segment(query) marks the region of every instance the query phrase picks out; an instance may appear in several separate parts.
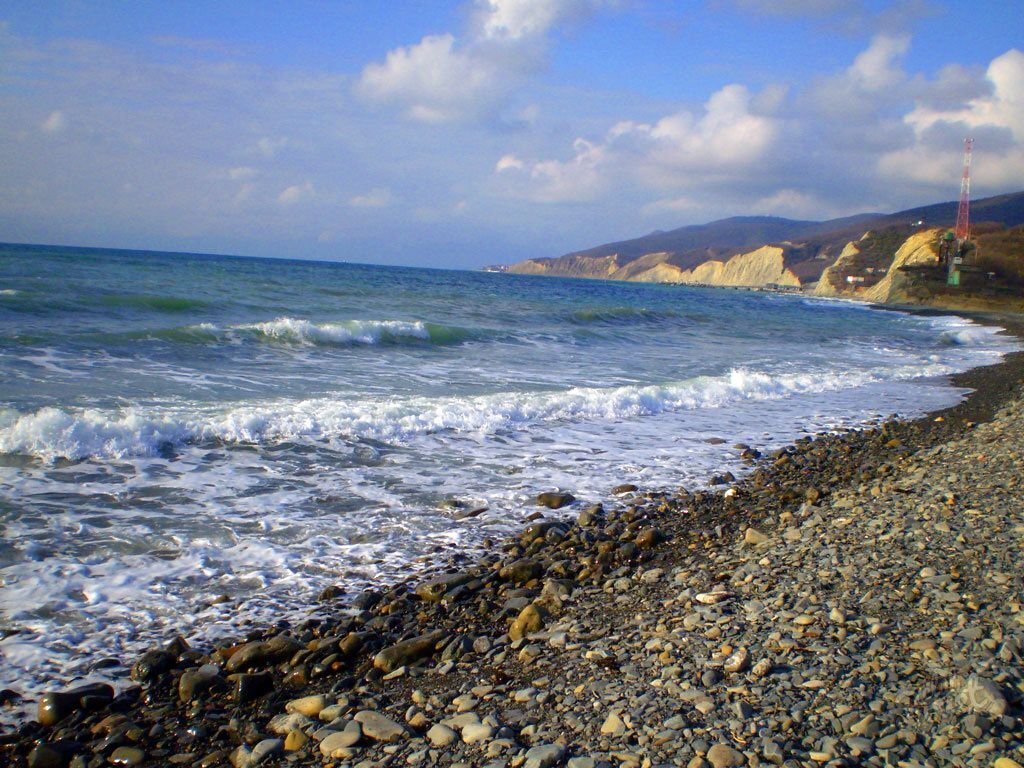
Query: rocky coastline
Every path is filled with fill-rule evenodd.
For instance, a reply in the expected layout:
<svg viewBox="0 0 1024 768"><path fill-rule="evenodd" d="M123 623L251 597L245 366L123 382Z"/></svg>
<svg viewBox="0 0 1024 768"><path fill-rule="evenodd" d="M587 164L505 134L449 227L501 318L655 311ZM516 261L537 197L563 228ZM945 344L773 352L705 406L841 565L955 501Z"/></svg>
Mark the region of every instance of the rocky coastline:
<svg viewBox="0 0 1024 768"><path fill-rule="evenodd" d="M182 639L145 653L132 668L133 684L118 694L103 684L45 694L38 703L38 721L0 736L0 764L36 768L98 768L102 766L508 766L518 768L801 766L1024 766L1024 428L1024 353L1015 353L1001 364L966 372L955 383L976 390L965 402L939 414L801 440L767 457L741 445L753 472L721 491L654 493L619 485L605 502L566 520L557 510L570 500L553 494L538 498L538 517L518 536L496 545L478 559L452 562L432 576L346 599L327 594L333 617L262 629L228 647L191 648ZM1021 336L1021 317L997 319Z"/></svg>

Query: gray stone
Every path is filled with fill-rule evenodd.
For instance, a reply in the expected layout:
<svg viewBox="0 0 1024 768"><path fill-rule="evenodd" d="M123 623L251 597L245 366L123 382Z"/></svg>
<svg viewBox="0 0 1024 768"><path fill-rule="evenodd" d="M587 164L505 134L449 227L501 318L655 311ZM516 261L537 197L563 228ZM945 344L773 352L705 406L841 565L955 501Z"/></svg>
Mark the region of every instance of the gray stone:
<svg viewBox="0 0 1024 768"><path fill-rule="evenodd" d="M707 759L714 768L740 768L747 765L746 757L742 753L728 745L719 743L712 746L707 753Z"/></svg>
<svg viewBox="0 0 1024 768"><path fill-rule="evenodd" d="M525 768L547 768L558 764L564 756L566 749L562 744L544 744L535 746L527 751L524 764Z"/></svg>
<svg viewBox="0 0 1024 768"><path fill-rule="evenodd" d="M438 723L434 725L427 731L426 736L432 745L439 748L447 746L459 739L456 731L446 725Z"/></svg>
<svg viewBox="0 0 1024 768"><path fill-rule="evenodd" d="M408 732L405 726L382 714L372 710L362 710L356 714L354 719L362 726L362 731L365 736L379 742L392 742L397 741L408 736Z"/></svg>
<svg viewBox="0 0 1024 768"><path fill-rule="evenodd" d="M362 737L362 731L359 723L354 721L349 721L343 730L331 733L320 741L320 751L326 757L332 757L340 750L346 750L358 744Z"/></svg>
<svg viewBox="0 0 1024 768"><path fill-rule="evenodd" d="M1007 702L999 687L991 681L973 674L966 682L959 694L959 698L964 707L972 711L988 714L999 717L1006 713L1007 707Z"/></svg>

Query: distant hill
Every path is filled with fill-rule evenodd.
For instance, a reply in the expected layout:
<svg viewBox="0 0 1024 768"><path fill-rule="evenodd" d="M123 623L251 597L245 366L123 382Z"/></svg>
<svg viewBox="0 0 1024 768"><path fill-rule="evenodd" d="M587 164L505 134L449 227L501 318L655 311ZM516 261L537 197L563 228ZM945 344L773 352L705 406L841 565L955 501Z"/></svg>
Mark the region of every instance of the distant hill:
<svg viewBox="0 0 1024 768"><path fill-rule="evenodd" d="M606 244L552 258L531 259L511 266L508 271L518 273L646 281L755 286L773 284L795 286L817 281L825 269L833 264L851 241L859 240L867 231L889 231L891 236L876 242L903 241L918 227L953 227L959 203L950 201L888 214L868 213L820 222L770 217L733 217L701 225L694 225ZM1009 227L1024 224L1024 191L971 201L972 223L993 222ZM893 254L879 254L879 262L891 259Z"/></svg>

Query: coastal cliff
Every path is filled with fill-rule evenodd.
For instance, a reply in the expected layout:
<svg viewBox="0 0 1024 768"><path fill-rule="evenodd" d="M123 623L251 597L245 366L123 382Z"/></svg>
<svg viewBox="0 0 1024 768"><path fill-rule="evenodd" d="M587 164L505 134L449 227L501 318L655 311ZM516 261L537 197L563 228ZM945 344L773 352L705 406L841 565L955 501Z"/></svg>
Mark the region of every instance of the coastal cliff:
<svg viewBox="0 0 1024 768"><path fill-rule="evenodd" d="M775 217L738 217L666 231L658 231L634 239L614 242L552 258L534 258L511 265L508 272L521 274L750 288L777 286L807 289L812 286L816 295L849 297L874 301L928 303L927 292L935 293L940 277L937 272L923 288L921 279L900 271L901 267L937 262L936 245L939 232L954 225L957 203L947 202L889 214L862 214L823 222L787 220ZM1011 230L1024 224L1024 192L972 201L972 220Z"/></svg>
<svg viewBox="0 0 1024 768"><path fill-rule="evenodd" d="M712 259L702 262L689 270L669 262L671 254L664 252L647 254L619 267L617 255L596 258L576 256L556 260L527 260L509 268L509 272L521 274L550 275L632 281L706 285L724 287L763 287L771 285L799 287L802 281L785 264L784 247L764 245L749 252L737 254L725 260Z"/></svg>

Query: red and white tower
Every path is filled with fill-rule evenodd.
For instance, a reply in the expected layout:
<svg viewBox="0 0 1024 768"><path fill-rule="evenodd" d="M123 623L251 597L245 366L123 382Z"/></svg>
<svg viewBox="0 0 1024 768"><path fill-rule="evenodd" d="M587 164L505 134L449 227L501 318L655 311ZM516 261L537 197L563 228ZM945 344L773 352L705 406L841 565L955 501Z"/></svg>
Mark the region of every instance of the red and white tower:
<svg viewBox="0 0 1024 768"><path fill-rule="evenodd" d="M964 143L964 155L960 197L955 230L955 239L962 244L969 238L969 208L970 186L970 167L973 143L973 138L965 138Z"/></svg>

